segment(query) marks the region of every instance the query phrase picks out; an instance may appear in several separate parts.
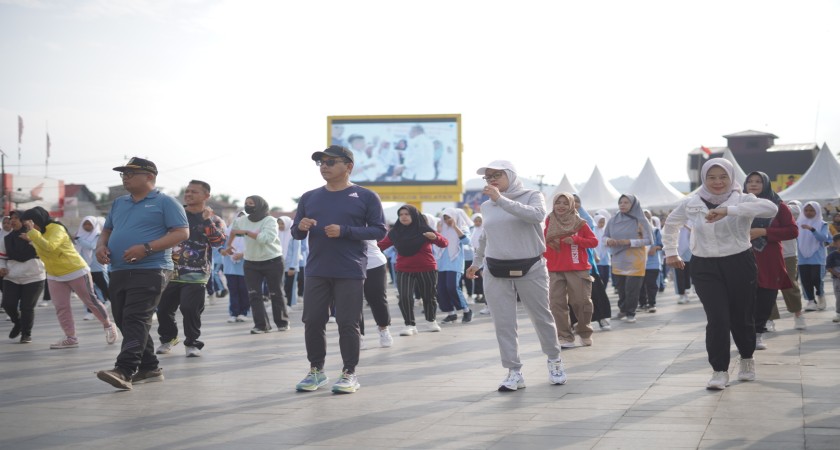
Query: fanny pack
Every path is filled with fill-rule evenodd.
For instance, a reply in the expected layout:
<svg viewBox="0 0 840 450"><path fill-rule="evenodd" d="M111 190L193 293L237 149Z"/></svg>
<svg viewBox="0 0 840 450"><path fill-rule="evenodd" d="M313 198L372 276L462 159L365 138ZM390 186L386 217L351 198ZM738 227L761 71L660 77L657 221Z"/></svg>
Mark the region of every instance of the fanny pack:
<svg viewBox="0 0 840 450"><path fill-rule="evenodd" d="M501 278L517 278L525 276L533 265L541 259L541 256L531 258L510 260L505 260L486 257L485 260L485 265L489 271L494 277Z"/></svg>

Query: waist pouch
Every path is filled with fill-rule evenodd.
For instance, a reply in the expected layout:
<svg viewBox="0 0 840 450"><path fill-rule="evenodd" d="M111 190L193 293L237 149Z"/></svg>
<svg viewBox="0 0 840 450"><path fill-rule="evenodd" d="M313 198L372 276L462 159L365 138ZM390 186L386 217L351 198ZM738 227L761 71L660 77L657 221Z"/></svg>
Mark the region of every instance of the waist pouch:
<svg viewBox="0 0 840 450"><path fill-rule="evenodd" d="M533 265L541 259L541 256L531 258L510 260L505 260L486 257L485 260L485 264L487 268L494 277L501 278L517 278L525 276Z"/></svg>

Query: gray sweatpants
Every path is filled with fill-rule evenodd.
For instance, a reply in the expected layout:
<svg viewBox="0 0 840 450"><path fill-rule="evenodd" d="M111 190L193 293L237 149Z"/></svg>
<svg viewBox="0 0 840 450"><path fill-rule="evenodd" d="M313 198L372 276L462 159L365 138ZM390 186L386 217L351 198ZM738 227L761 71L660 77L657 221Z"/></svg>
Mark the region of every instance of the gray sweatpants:
<svg viewBox="0 0 840 450"><path fill-rule="evenodd" d="M503 367L518 370L522 367L519 349L517 313L517 293L530 318L540 341L542 350L549 359L559 359L561 351L554 320L549 307L549 278L545 260L541 258L523 278L495 278L487 269L483 270L485 298L492 314Z"/></svg>

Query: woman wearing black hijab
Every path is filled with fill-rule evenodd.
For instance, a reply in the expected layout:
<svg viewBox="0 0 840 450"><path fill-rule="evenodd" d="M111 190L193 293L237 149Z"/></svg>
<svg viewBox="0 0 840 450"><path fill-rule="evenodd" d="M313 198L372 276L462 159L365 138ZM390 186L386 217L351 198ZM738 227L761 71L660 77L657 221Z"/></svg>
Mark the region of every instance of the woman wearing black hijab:
<svg viewBox="0 0 840 450"><path fill-rule="evenodd" d="M231 255L234 251L232 244L236 236L245 236L244 266L245 282L248 289L250 303L255 327L251 330L252 334L268 333L272 331L262 296L262 286L265 281L271 302L273 319L279 331L289 330L289 321L281 283L284 270L283 253L276 218L269 216L269 205L261 196L253 195L245 199L245 216L237 218L232 225L226 248L220 252L225 255Z"/></svg>
<svg viewBox="0 0 840 450"><path fill-rule="evenodd" d="M27 231L22 225L20 211L10 211L10 218L12 231L0 241L0 273L3 277L3 285L2 306L14 325L8 337L13 339L20 335L20 343L31 343L31 334L34 321L34 310L37 302L44 288L46 275L44 265L38 257L33 246L19 236Z"/></svg>
<svg viewBox="0 0 840 450"><path fill-rule="evenodd" d="M787 272L780 242L796 238L799 232L790 210L777 194L773 191L767 174L757 171L749 174L744 185L744 192L772 202L779 208L774 218L754 218L751 225L750 237L758 271L756 289L755 323L756 333L756 350L762 350L767 348L763 340L763 333L767 332L766 326L776 300L778 290L791 288L793 285ZM799 310L794 312L797 324L801 321L804 327L804 318Z"/></svg>
<svg viewBox="0 0 840 450"><path fill-rule="evenodd" d="M409 336L417 334L413 305L413 295L415 286L419 286L425 317L428 323L428 331L441 331L436 321L437 303L436 299L437 285L437 264L431 248L432 244L445 249L448 245L448 241L429 226L424 215L411 205L405 205L398 209L399 218L384 239L377 244L382 251L394 245L397 252L397 259L395 270L400 273L398 280L399 306L405 322L405 329L400 332L400 336Z"/></svg>

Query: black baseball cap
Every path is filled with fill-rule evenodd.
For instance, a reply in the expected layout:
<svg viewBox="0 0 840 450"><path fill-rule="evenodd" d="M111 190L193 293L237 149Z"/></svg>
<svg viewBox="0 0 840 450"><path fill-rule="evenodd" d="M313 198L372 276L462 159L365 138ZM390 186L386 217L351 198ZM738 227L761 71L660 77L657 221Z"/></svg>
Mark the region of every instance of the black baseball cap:
<svg viewBox="0 0 840 450"><path fill-rule="evenodd" d="M311 157L313 161L317 161L321 160L324 156L345 158L349 160L350 162L354 162L353 152L345 147L340 146L336 145L332 145L323 151L314 152Z"/></svg>
<svg viewBox="0 0 840 450"><path fill-rule="evenodd" d="M132 157L126 165L113 168L114 171L122 172L134 170L141 170L150 172L156 175L159 174L155 164L148 160L142 158L136 157Z"/></svg>

